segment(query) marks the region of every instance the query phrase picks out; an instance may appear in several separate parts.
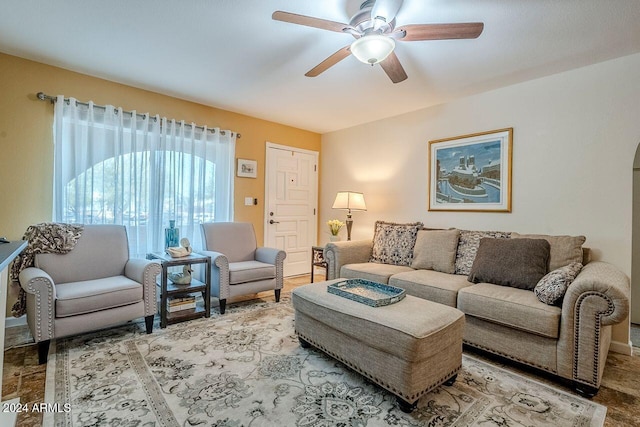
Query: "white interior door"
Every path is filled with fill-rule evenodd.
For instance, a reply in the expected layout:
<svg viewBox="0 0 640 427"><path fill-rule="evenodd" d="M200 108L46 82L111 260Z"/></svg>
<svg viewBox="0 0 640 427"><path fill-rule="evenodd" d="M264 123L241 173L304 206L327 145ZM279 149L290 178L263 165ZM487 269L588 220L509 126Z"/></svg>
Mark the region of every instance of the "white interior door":
<svg viewBox="0 0 640 427"><path fill-rule="evenodd" d="M290 276L310 273L311 247L316 244L317 228L317 164L318 152L279 145L267 142L266 158L265 209L265 246L286 250L287 256L284 262L284 276Z"/></svg>

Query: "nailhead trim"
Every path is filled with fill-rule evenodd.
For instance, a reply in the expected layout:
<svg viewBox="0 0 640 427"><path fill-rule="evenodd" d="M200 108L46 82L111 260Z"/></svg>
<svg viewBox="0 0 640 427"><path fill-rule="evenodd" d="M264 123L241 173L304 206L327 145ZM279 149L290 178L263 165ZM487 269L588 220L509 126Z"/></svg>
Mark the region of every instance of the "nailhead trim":
<svg viewBox="0 0 640 427"><path fill-rule="evenodd" d="M615 306L612 300L606 295L600 292L589 291L581 294L576 302L574 312L575 321L574 330L573 374L573 379L579 382L597 387L598 383L598 369L600 361L599 352L600 344L601 322L602 317L610 315L615 311ZM591 383L578 378L579 348L579 340L578 340L580 328L581 315L581 305L588 296L598 296L606 300L608 305L607 311L596 313L595 324L595 334L594 338L595 344L593 372L593 378Z"/></svg>
<svg viewBox="0 0 640 427"><path fill-rule="evenodd" d="M315 341L296 330L296 333L306 341L327 354L343 363L349 367L395 395L404 398L408 403L412 403L418 400L420 397L441 385L449 379L458 374L461 369L462 365L451 371L421 391L412 395L405 394L378 378L373 376L359 367L341 357Z"/></svg>
<svg viewBox="0 0 640 427"><path fill-rule="evenodd" d="M337 275L335 271L334 272L336 263L335 259L335 255L333 251L325 249L324 254L325 259L327 263L326 275L326 279L329 280L334 279L338 276Z"/></svg>
<svg viewBox="0 0 640 427"><path fill-rule="evenodd" d="M557 375L557 371L544 366L533 363L513 356L509 354L505 353L474 343L470 342L466 340L463 340L464 343L475 348L481 349L481 350L489 352L511 360L534 367L541 370Z"/></svg>
<svg viewBox="0 0 640 427"><path fill-rule="evenodd" d="M145 266L143 274L143 290L145 302L145 316L155 315L157 312L157 307L156 303L157 297L157 288L155 280L157 275L161 273L161 268L159 263L151 263Z"/></svg>
<svg viewBox="0 0 640 427"><path fill-rule="evenodd" d="M220 300L229 298L229 264L227 258L223 256L220 256L215 259L215 265L220 269L219 276L219 298Z"/></svg>
<svg viewBox="0 0 640 427"><path fill-rule="evenodd" d="M276 257L276 284L275 289L282 289L283 285L283 264L284 260L286 257L286 252L282 251L281 250Z"/></svg>
<svg viewBox="0 0 640 427"><path fill-rule="evenodd" d="M47 290L48 310L47 314L48 318L48 339L53 339L53 294L52 290L53 284L48 279L42 278L35 278L27 283L27 291L34 295L36 304L36 335L34 338L37 342L44 341L41 324L42 317L41 302L42 297L40 289L35 287L35 283L42 282Z"/></svg>

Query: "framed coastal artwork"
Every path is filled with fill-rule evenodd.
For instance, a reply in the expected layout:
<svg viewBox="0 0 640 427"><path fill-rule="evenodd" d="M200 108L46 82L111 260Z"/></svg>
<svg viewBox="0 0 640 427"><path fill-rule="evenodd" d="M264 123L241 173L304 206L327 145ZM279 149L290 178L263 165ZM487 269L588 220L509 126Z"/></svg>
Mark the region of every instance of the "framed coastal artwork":
<svg viewBox="0 0 640 427"><path fill-rule="evenodd" d="M242 159L238 158L237 161L237 176L240 177L257 178L257 161L253 160Z"/></svg>
<svg viewBox="0 0 640 427"><path fill-rule="evenodd" d="M513 137L513 128L506 128L497 130L443 139L429 141L429 211L511 212L512 141Z"/></svg>

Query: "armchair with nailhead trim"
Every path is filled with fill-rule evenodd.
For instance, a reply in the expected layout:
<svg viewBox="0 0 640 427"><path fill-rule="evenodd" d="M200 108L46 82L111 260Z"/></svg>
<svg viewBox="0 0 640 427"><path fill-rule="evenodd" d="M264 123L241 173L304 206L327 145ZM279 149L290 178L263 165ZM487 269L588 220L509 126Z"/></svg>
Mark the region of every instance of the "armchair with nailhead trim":
<svg viewBox="0 0 640 427"><path fill-rule="evenodd" d="M276 248L258 247L254 229L251 223L236 222L202 223L201 228L205 249L198 252L211 258L211 296L219 299L220 314L225 313L227 299L238 296L273 290L276 302L279 302L281 290L283 286L283 264L287 255L285 251Z"/></svg>
<svg viewBox="0 0 640 427"><path fill-rule="evenodd" d="M152 332L154 316L157 311L156 277L162 269L158 263L143 259L130 259L126 228L120 225L86 225L73 250L65 254L35 254L35 267L24 268L19 277L20 284L27 295L27 323L38 347L39 363L46 363L48 356L50 340L105 328L139 318L145 317L147 334Z"/></svg>

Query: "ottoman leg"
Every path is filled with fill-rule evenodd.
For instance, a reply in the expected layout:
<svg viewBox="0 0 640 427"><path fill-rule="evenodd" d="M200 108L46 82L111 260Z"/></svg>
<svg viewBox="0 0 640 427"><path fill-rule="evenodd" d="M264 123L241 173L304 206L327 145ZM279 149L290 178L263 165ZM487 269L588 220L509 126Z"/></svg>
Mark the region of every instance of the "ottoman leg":
<svg viewBox="0 0 640 427"><path fill-rule="evenodd" d="M307 342L307 341L300 337L298 337L300 345L303 348L310 348L311 346L311 344Z"/></svg>
<svg viewBox="0 0 640 427"><path fill-rule="evenodd" d="M455 382L457 378L457 374L451 377L451 378L444 382L444 385L449 386L453 385Z"/></svg>
<svg viewBox="0 0 640 427"><path fill-rule="evenodd" d="M397 402L400 410L405 413L411 413L417 406L417 401L412 403L410 403L406 401L400 397L397 397Z"/></svg>

